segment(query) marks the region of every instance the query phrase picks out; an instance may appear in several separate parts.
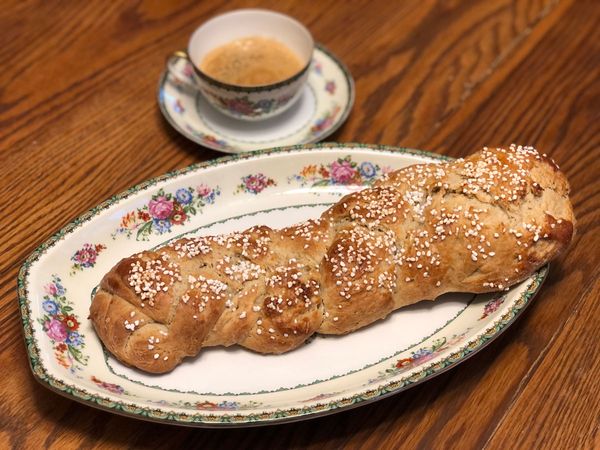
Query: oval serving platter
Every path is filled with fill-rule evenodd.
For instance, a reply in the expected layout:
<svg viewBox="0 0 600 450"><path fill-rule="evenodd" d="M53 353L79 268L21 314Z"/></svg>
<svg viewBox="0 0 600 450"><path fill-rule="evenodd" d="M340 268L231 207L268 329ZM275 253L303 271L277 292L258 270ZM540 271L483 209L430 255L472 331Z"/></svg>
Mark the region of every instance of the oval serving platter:
<svg viewBox="0 0 600 450"><path fill-rule="evenodd" d="M260 355L241 348L209 348L165 375L150 375L124 366L104 350L87 317L92 294L104 274L124 256L160 245L179 236L226 233L261 223L278 228L316 216L346 193L362 188L387 171L422 162L441 162L449 158L417 150L358 144L314 144L249 153L206 162L147 181L108 200L72 222L39 247L22 266L17 283L25 339L33 374L43 385L78 402L142 419L185 425L213 427L250 426L304 419L337 412L387 397L429 379L465 360L505 330L521 313L538 290L547 273L547 266L506 292L486 295L448 294L434 302L423 302L398 310L385 320L345 336L316 336L301 348L283 355Z"/></svg>

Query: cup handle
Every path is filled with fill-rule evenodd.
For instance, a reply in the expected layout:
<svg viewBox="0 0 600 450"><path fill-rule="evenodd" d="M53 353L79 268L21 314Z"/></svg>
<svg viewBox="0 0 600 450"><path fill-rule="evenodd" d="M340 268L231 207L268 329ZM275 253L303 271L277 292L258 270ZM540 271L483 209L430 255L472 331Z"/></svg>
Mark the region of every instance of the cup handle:
<svg viewBox="0 0 600 450"><path fill-rule="evenodd" d="M193 78L191 73L187 74L177 67L177 64L180 60L185 59L187 65L193 66L191 61L187 52L182 50L178 50L168 56L166 62L167 68L169 72L175 79L179 83L184 85L189 88L198 89L198 87Z"/></svg>

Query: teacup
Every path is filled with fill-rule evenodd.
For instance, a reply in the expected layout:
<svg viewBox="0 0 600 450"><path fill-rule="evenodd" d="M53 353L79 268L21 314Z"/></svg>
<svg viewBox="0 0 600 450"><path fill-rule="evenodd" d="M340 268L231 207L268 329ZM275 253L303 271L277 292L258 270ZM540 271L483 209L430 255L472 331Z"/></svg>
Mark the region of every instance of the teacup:
<svg viewBox="0 0 600 450"><path fill-rule="evenodd" d="M189 40L187 51L175 52L168 60L168 69L179 81L197 88L212 105L226 115L248 121L262 120L279 114L291 107L300 96L308 77L314 46L314 41L309 31L298 21L283 14L261 9L241 9L214 17L196 29ZM244 86L225 83L206 74L200 68L205 56L212 50L235 40L251 36L258 36L275 39L293 51L301 59L302 69L289 78L271 84L256 86ZM182 58L186 59L194 69L184 74L176 69L176 64Z"/></svg>

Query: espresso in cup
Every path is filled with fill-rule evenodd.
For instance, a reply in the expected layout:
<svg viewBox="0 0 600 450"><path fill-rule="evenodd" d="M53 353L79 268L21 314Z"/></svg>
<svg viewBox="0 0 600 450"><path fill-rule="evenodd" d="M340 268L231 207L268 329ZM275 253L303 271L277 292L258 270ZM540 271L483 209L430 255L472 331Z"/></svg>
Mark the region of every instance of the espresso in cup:
<svg viewBox="0 0 600 450"><path fill-rule="evenodd" d="M284 44L273 38L258 36L252 36L234 40L212 50L205 56L200 65L200 70L209 76L223 83L241 86L261 86L280 82L292 77L303 69L303 64L299 56Z"/></svg>
<svg viewBox="0 0 600 450"><path fill-rule="evenodd" d="M170 56L167 63L171 74L179 84L198 89L211 105L224 114L241 120L256 121L273 117L290 108L300 97L309 75L309 69L313 54L314 42L310 33L302 24L290 17L276 12L258 9L242 9L229 12L213 18L198 27L191 36L186 51L179 51ZM183 59L189 63L192 73L181 72L179 62Z"/></svg>

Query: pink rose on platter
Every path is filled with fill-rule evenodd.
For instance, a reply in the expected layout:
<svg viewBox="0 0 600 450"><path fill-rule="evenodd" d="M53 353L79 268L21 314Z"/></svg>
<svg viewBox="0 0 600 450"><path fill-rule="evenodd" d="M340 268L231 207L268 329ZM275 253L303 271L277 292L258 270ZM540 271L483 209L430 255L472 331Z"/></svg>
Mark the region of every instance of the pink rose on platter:
<svg viewBox="0 0 600 450"><path fill-rule="evenodd" d="M331 175L332 179L335 183L342 184L349 184L355 178L356 174L356 170L351 166L350 162L346 161L338 162L340 161L334 161L331 166Z"/></svg>
<svg viewBox="0 0 600 450"><path fill-rule="evenodd" d="M47 334L52 340L59 342L63 342L67 337L67 331L65 326L60 320L52 319L44 324Z"/></svg>
<svg viewBox="0 0 600 450"><path fill-rule="evenodd" d="M94 247L89 244L85 244L84 247L76 252L73 258L74 261L83 265L87 267L91 267L95 264L97 253Z"/></svg>
<svg viewBox="0 0 600 450"><path fill-rule="evenodd" d="M57 293L57 289L54 283L50 283L44 286L44 288L45 292L50 295L54 297Z"/></svg>
<svg viewBox="0 0 600 450"><path fill-rule="evenodd" d="M255 194L259 193L267 187L275 184L273 180L267 178L263 173L259 173L255 175L250 175L243 177L243 181L247 191L251 192Z"/></svg>
<svg viewBox="0 0 600 450"><path fill-rule="evenodd" d="M148 205L149 210L152 217L158 219L165 219L169 217L173 210L173 202L168 200L164 196L160 196L155 199L151 200Z"/></svg>
<svg viewBox="0 0 600 450"><path fill-rule="evenodd" d="M209 186L202 184L197 187L197 193L202 197L206 197L210 195L212 191L212 190Z"/></svg>
<svg viewBox="0 0 600 450"><path fill-rule="evenodd" d="M261 177L258 175L254 176L250 176L246 179L245 183L247 188L252 191L255 192L259 192L263 190L265 184L264 177Z"/></svg>
<svg viewBox="0 0 600 450"><path fill-rule="evenodd" d="M436 355L434 353L430 353L430 354L423 355L419 357L414 360L414 364L421 364L428 361L433 359Z"/></svg>
<svg viewBox="0 0 600 450"><path fill-rule="evenodd" d="M124 393L124 389L122 387L115 384L105 382L105 383L102 384L102 388L103 387L109 391L116 394L122 394Z"/></svg>

